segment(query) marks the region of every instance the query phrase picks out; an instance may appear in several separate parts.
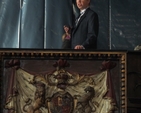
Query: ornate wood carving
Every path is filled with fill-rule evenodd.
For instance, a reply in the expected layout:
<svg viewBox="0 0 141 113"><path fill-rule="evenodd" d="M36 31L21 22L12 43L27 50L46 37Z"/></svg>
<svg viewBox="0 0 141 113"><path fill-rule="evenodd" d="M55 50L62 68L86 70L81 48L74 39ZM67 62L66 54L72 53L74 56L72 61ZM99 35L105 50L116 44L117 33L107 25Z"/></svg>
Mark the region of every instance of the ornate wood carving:
<svg viewBox="0 0 141 113"><path fill-rule="evenodd" d="M1 50L0 53L0 67L1 73L0 80L3 81L3 77L4 67L5 66L10 66L10 62L6 65L4 60L11 60L9 59L20 60L26 59L31 60L38 60L36 59L44 60L48 59L49 60L56 60L60 59L71 60L77 61L78 60L86 61L84 60L95 61L114 61L119 62L120 70L119 68L120 84L120 95L119 100L120 98L120 103L119 112L123 113L127 113L127 101L126 97L127 93L126 88L127 80L126 82L126 77L127 71L126 73L127 68L126 59L126 52L114 52L106 51L108 52L96 51L97 52L89 51L70 51L50 50ZM32 84L36 87L35 92L34 102L32 102L32 104L29 104L31 100L30 99L25 102L27 102L24 106L24 110L28 113L32 112L30 108L34 108L34 107L39 108L43 104L48 108L49 106L48 113L54 113L53 108L56 107L52 104L58 101L58 103L56 109L59 113L59 104L61 107L61 101L65 102L70 101L70 105L66 104L65 106L67 106L66 113L72 113L76 107L76 103L78 99L77 95L73 95L64 90L67 88L65 87L77 84L81 81L84 76L80 76L76 74L72 80L72 75L64 69L62 69L66 66L68 66L67 62L63 62L66 64L60 64L58 65L62 65L57 69L57 75L56 72L49 74L46 78L48 82L46 82L52 86L57 86L60 90L49 97L45 97L45 93L44 91L45 87L43 83L32 81L31 84ZM83 90L93 92L93 96L95 94L95 90L94 89L93 91L91 87L87 87ZM1 90L6 90L2 88L5 85L1 82L0 87L1 85ZM36 102L40 103L39 105L33 107L33 103L35 106ZM1 109L4 109L2 103L4 102L1 102ZM105 65L104 64L105 68L110 67L109 65ZM4 96L2 92L1 94L1 98ZM35 111L40 113L42 111L38 110L40 111ZM16 69L18 69L17 62L16 67L17 65ZM59 64L57 64L53 65L55 66ZM35 77L33 80L37 79Z"/></svg>

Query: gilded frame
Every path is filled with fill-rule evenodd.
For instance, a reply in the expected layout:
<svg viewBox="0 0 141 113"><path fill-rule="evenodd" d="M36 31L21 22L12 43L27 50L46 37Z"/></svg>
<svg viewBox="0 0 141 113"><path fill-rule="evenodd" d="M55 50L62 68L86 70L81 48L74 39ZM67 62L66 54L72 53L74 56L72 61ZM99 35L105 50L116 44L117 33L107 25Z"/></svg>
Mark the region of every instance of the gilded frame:
<svg viewBox="0 0 141 113"><path fill-rule="evenodd" d="M38 59L43 60L47 58L51 59L52 60L61 58L65 58L71 60L76 60L74 61L81 60L87 60L87 59L91 61L92 60L100 61L109 60L116 61L119 63L120 83L120 93L119 91L120 98L119 96L120 102L120 108L118 111L118 113L127 113L127 76L126 78L127 70L127 60L126 51L84 51L80 50L82 51L57 50L11 50L3 49L5 50L0 50L0 80L3 81L4 67L4 60L7 59L25 59L34 60ZM4 95L3 94L2 92L6 90L3 88L4 82L2 82L0 83L1 91L1 100L2 100ZM0 112L3 112L3 104L1 101L1 105L0 107L2 111Z"/></svg>

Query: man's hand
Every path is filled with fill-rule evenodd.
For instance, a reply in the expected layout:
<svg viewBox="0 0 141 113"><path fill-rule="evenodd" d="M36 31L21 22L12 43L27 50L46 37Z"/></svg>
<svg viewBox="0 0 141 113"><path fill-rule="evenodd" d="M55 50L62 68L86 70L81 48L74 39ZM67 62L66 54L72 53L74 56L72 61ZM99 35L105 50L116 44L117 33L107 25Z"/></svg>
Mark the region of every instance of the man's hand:
<svg viewBox="0 0 141 113"><path fill-rule="evenodd" d="M79 45L75 46L74 50L75 49L85 49L82 45Z"/></svg>

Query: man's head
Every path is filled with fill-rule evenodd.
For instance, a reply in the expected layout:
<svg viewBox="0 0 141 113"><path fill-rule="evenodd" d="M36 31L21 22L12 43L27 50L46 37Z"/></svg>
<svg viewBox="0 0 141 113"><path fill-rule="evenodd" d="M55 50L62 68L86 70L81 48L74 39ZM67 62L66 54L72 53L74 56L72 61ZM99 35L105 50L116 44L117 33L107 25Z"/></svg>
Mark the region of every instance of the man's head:
<svg viewBox="0 0 141 113"><path fill-rule="evenodd" d="M82 10L88 7L90 3L90 0L76 0L77 7L81 10Z"/></svg>

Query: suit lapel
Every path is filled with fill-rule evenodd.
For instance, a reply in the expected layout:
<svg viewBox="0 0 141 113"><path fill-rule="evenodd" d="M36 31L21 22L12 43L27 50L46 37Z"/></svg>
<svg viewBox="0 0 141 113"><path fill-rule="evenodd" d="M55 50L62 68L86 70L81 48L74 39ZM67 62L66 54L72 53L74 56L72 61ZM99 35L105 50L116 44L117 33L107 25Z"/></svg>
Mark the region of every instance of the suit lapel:
<svg viewBox="0 0 141 113"><path fill-rule="evenodd" d="M72 34L74 34L76 30L82 21L86 16L88 12L89 8L88 8L84 14L84 16L83 14L76 26L74 26L74 30L73 30Z"/></svg>

